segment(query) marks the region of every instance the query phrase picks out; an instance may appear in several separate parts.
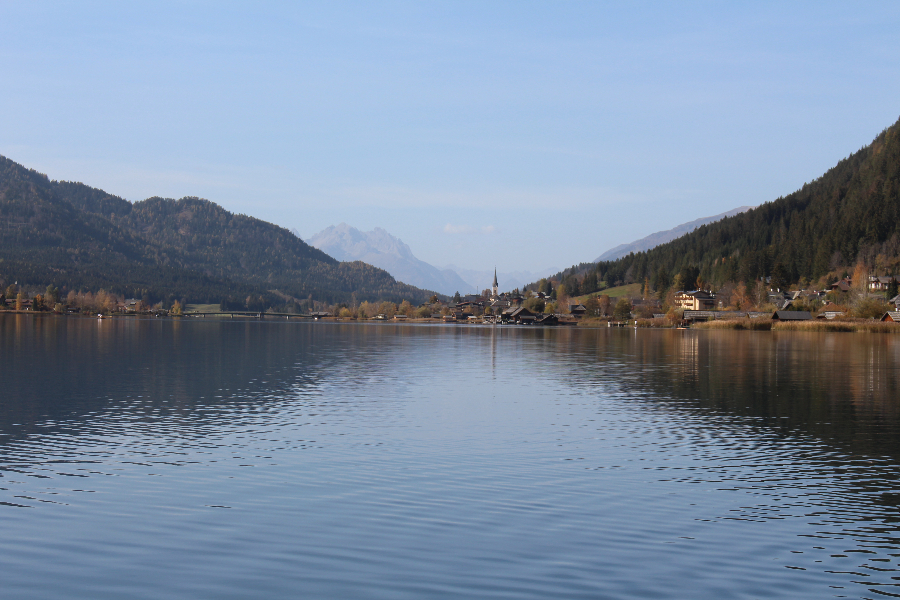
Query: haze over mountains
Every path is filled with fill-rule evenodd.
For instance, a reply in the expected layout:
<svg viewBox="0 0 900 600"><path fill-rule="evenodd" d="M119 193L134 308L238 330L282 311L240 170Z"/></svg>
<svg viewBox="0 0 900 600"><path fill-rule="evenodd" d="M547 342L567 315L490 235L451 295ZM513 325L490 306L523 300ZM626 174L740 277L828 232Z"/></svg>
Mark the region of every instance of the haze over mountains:
<svg viewBox="0 0 900 600"><path fill-rule="evenodd" d="M497 271L498 284L501 291L511 291L517 288L521 290L529 282L550 275L559 270L554 268L532 271L533 270ZM450 264L445 267L455 271L467 281L473 282L470 291L476 290L481 291L490 287L495 271L488 269L467 269Z"/></svg>
<svg viewBox="0 0 900 600"><path fill-rule="evenodd" d="M452 265L444 268L438 268L415 257L408 245L382 228L364 232L345 223L327 228L307 240L310 245L339 260L346 261L362 261L387 271L398 280L420 288L433 290L449 295L459 292L463 294L481 291L490 287L494 274L493 269L463 269ZM554 269L549 269L544 272L534 272L525 270L509 273L497 273L500 290L507 291L523 286L536 277L551 273Z"/></svg>
<svg viewBox="0 0 900 600"><path fill-rule="evenodd" d="M450 269L441 270L415 257L408 245L379 227L367 233L343 223L338 225L329 227L307 240L310 245L341 261L362 261L387 271L398 280L425 289L434 290L440 293L451 295L458 291L465 294L472 286Z"/></svg>
<svg viewBox="0 0 900 600"><path fill-rule="evenodd" d="M714 216L700 218L677 226L668 230L656 232L633 242L619 245L605 252L592 262L609 261L623 257L633 252L639 252L651 249L659 245L673 240L693 231L702 225L718 221L724 218L736 215L751 209L751 206L742 206Z"/></svg>

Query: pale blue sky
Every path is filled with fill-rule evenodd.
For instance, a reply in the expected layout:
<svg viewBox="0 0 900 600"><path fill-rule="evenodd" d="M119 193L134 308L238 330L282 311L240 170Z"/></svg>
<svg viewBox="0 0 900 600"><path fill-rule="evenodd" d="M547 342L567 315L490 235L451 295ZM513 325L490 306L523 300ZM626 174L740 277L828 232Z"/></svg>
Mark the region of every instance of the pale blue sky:
<svg viewBox="0 0 900 600"><path fill-rule="evenodd" d="M410 245L416 255L432 264L507 270L561 267L592 259L608 248L699 217L777 198L819 175L900 118L900 3L712 3L515 2L249 3L0 2L0 154L59 179L82 181L132 200L195 195L298 231L304 238L342 220L363 230L381 226Z"/></svg>

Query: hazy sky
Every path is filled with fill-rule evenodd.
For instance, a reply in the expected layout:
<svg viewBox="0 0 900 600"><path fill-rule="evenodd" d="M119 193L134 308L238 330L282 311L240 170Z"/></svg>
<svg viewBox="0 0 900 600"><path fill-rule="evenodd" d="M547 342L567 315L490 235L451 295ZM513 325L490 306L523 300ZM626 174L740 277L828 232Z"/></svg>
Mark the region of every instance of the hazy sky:
<svg viewBox="0 0 900 600"><path fill-rule="evenodd" d="M224 2L0 2L0 154L59 179L81 181L134 201L153 196L203 196L227 208L298 230L304 238L341 221L365 230L380 226L407 242L418 257L434 264L507 270L561 267L593 259L608 248L699 217L776 199L816 177L900 118L900 2L693 3L503 2L228 3Z"/></svg>

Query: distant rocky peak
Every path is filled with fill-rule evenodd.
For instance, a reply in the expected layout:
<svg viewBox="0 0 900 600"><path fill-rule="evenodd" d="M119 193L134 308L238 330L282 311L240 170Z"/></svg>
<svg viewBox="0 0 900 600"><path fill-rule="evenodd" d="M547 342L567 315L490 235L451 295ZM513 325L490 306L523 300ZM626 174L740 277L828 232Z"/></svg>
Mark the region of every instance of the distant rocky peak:
<svg viewBox="0 0 900 600"><path fill-rule="evenodd" d="M372 253L389 254L409 259L415 258L410 248L399 239L393 236L382 228L378 227L371 231L364 232L343 222L338 225L329 227L314 236L309 240L310 244L323 250L335 257L345 260L354 258L349 257L362 257Z"/></svg>
<svg viewBox="0 0 900 600"><path fill-rule="evenodd" d="M329 227L309 239L308 243L340 261L351 261L360 260L386 270L398 280L422 288L450 295L458 291L470 289L471 285L452 270L441 270L416 258L408 245L382 228L376 227L371 231L363 232L345 223Z"/></svg>

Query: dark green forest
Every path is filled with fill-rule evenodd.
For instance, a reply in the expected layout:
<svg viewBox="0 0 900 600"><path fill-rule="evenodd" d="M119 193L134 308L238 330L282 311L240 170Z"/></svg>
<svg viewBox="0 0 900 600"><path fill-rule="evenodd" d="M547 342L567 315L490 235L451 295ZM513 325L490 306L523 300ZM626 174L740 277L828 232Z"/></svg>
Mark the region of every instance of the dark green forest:
<svg viewBox="0 0 900 600"><path fill-rule="evenodd" d="M361 262L343 263L308 245L286 229L249 216L233 214L212 202L190 196L179 200L153 198L133 203L84 184L51 180L46 176L0 156L0 281L27 286L55 286L62 290L104 290L125 296L163 301L179 298L188 302L219 303L224 300L242 302L251 296L265 304L284 303L286 299L311 300L332 304L382 300L424 302L432 293L396 281L389 273Z"/></svg>
<svg viewBox="0 0 900 600"><path fill-rule="evenodd" d="M784 287L791 284L804 284L837 277L860 262L879 275L896 275L900 264L900 125L899 121L879 134L872 143L846 158L820 177L788 195L763 204L755 209L702 226L691 233L645 252L635 253L614 261L580 264L559 273L551 279L564 283L569 295L588 294L603 288L649 280L654 289L666 289L680 273L684 289L695 289L697 278L714 288L730 283L751 283L759 278L772 277ZM528 289L538 289L539 283L529 284Z"/></svg>

